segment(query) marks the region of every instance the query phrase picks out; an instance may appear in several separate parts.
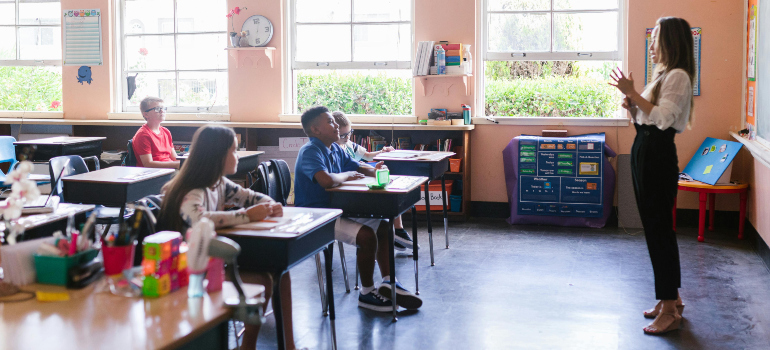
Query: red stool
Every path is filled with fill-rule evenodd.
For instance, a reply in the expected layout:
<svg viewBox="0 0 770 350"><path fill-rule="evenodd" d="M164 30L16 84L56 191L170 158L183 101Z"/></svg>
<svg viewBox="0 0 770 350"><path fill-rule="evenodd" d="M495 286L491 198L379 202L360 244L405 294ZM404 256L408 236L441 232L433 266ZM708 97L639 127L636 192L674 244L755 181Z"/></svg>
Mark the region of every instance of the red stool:
<svg viewBox="0 0 770 350"><path fill-rule="evenodd" d="M739 226L739 233L738 238L743 239L745 217L746 213L746 208L748 184L712 185L697 181L679 181L677 189L681 190L699 193L699 227L698 242L705 242L704 234L705 228L706 202L706 196L708 193L709 211L709 231L713 231L714 227L715 194L720 193L739 193L740 197ZM676 232L676 198L673 209L673 228Z"/></svg>

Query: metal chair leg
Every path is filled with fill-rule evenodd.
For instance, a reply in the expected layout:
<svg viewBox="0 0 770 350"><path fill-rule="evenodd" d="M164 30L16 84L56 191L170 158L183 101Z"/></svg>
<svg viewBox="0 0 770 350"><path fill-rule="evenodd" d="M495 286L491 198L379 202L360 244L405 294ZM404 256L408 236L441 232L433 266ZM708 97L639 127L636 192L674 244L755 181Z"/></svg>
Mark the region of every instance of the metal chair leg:
<svg viewBox="0 0 770 350"><path fill-rule="evenodd" d="M345 283L346 293L350 293L349 283L348 278L348 274L346 265L346 261L344 253L343 243L338 241L337 242L339 249L342 267L344 281Z"/></svg>
<svg viewBox="0 0 770 350"><path fill-rule="evenodd" d="M355 274L355 284L354 288L355 290L359 290L359 268L357 264L357 260L358 252L359 248L356 248L356 255Z"/></svg>
<svg viewBox="0 0 770 350"><path fill-rule="evenodd" d="M320 295L322 304L322 308L323 316L328 316L328 305L324 288L324 281L322 273L320 253L317 253L315 257L316 262L317 274L318 281L319 285Z"/></svg>

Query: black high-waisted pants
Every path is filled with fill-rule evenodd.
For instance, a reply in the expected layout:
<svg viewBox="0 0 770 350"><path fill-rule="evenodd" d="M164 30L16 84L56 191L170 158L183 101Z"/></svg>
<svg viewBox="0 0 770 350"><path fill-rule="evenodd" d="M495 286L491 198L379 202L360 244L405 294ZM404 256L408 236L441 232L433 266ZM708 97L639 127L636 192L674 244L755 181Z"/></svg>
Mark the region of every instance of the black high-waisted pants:
<svg viewBox="0 0 770 350"><path fill-rule="evenodd" d="M631 167L634 187L637 203L643 226L654 273L656 300L677 300L677 289L681 287L680 265L678 247L674 230L672 211L678 189L678 161L674 138L677 130L670 128L663 131L653 125L642 125L634 124L637 132L631 152Z"/></svg>

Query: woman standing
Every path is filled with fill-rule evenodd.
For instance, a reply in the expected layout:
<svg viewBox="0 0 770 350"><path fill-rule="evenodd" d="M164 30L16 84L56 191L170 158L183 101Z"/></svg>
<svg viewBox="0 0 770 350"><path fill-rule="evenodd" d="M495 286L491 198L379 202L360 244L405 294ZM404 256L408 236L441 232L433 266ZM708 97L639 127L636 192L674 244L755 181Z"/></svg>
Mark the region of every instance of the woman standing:
<svg viewBox="0 0 770 350"><path fill-rule="evenodd" d="M679 167L674 136L690 127L693 121L693 85L695 70L692 36L690 26L686 20L673 17L663 17L658 20L652 34L652 41L649 48L652 61L656 64L654 79L640 95L635 89L632 74L626 77L620 69L612 72L611 77L615 83L609 83L616 87L625 95L623 107L630 112L637 132L631 151L631 164L634 187L638 208L640 213L654 273L656 297L659 301L655 307L644 312L644 317L656 319L643 330L648 334L662 334L679 328L684 305L678 292L681 285L679 254L673 225L672 210L677 193Z"/></svg>

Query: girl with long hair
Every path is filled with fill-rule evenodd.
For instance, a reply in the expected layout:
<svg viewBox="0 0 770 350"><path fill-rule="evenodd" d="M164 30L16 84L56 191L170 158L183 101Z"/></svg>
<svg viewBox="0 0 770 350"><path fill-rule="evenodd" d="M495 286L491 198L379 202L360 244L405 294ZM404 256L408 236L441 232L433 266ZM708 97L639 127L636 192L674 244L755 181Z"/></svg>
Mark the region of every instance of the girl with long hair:
<svg viewBox="0 0 770 350"><path fill-rule="evenodd" d="M663 17L658 20L652 34L652 39L649 49L655 68L654 79L641 94L635 90L632 73L627 78L619 68L611 73L612 85L618 88L625 96L622 106L629 111L637 133L631 151L632 176L637 203L653 268L657 303L655 307L643 312L645 317L655 319L643 331L648 334L661 334L680 328L684 305L677 289L681 287L680 261L676 236L673 230L673 217L672 210L677 193L679 169L674 136L693 125L693 85L695 74L695 66L691 28L686 20L673 17Z"/></svg>
<svg viewBox="0 0 770 350"><path fill-rule="evenodd" d="M224 176L236 173L238 162L236 135L232 129L220 126L205 126L198 129L193 137L188 158L183 164L178 174L163 188L164 196L160 217L160 221L164 229L183 232L204 217L212 221L216 228L226 227L265 219L268 216L282 216L283 212L282 206L263 194L241 187ZM287 272L281 279L281 299L284 312L284 325L287 348L294 349L291 309L291 278ZM274 283L268 273L252 273L241 271L242 279L249 283L257 283L265 286L265 299L269 301ZM242 349L255 349L259 326L246 325ZM225 211L226 206L241 207L237 210Z"/></svg>

